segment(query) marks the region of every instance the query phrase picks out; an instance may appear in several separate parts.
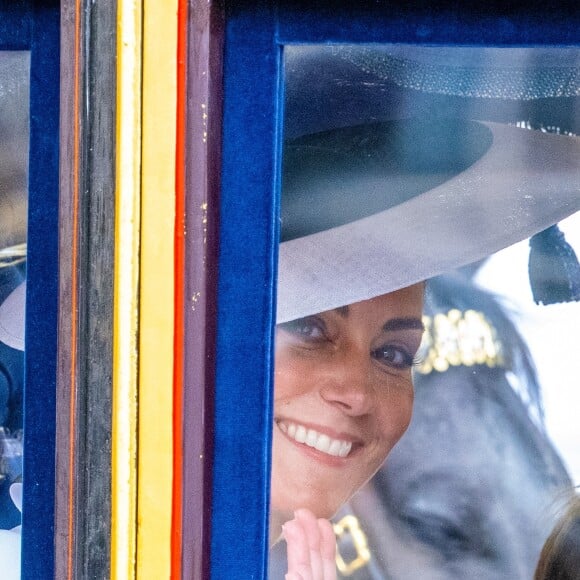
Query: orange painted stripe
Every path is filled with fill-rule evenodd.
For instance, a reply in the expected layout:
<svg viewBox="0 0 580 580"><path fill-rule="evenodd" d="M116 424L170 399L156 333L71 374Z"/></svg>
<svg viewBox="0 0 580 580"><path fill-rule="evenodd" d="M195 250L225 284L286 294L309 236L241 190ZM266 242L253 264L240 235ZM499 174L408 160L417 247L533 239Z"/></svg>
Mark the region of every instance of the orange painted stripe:
<svg viewBox="0 0 580 580"><path fill-rule="evenodd" d="M73 106L73 112L74 118L72 124L73 140L72 183L73 181L72 236L71 291L71 335L69 405L69 466L68 499L67 580L73 580L74 516L75 453L76 403L77 341L77 314L78 306L77 301L78 279L77 271L78 243L78 221L80 169L80 120L79 116L80 104L80 74L81 1L76 0L75 7L74 43Z"/></svg>
<svg viewBox="0 0 580 580"><path fill-rule="evenodd" d="M179 0L178 11L177 56L176 166L176 185L175 240L174 269L175 274L174 295L175 312L174 319L174 356L173 401L174 406L173 423L173 479L172 512L171 564L171 579L180 580L182 571L182 513L183 491L183 382L184 338L184 314L185 302L184 297L185 243L185 162L186 124L187 41L188 0Z"/></svg>

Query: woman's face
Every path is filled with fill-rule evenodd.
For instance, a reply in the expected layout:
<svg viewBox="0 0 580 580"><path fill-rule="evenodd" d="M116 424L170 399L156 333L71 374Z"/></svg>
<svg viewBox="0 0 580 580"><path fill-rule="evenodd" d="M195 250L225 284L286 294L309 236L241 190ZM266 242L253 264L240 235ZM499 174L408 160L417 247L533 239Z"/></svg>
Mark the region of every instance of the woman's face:
<svg viewBox="0 0 580 580"><path fill-rule="evenodd" d="M273 467L271 497L272 510L290 518L298 507L308 508L319 517L330 517L374 474L406 429L410 421L413 399L411 368L422 337L422 322L423 285L420 284L365 301L279 325L276 336L274 423L273 438Z"/></svg>

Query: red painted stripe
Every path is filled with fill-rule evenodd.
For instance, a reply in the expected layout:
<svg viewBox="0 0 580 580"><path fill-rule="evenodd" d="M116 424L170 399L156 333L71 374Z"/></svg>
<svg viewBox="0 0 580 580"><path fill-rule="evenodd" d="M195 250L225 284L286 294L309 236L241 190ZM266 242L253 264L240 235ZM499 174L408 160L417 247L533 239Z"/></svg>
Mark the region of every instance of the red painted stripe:
<svg viewBox="0 0 580 580"><path fill-rule="evenodd" d="M185 153L186 131L186 96L188 9L188 0L179 0L178 9L177 64L176 139L176 194L174 276L175 287L174 294L175 299L174 332L173 423L173 480L171 558L171 580L181 580L182 572L182 531L183 481L183 387L184 333L185 245Z"/></svg>

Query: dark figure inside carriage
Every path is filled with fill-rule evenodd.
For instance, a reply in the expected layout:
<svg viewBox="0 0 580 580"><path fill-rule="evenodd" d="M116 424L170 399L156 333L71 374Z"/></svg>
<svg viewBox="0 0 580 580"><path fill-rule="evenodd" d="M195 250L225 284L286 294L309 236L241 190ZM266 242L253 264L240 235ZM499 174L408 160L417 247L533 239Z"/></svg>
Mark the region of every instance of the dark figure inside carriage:
<svg viewBox="0 0 580 580"><path fill-rule="evenodd" d="M22 468L23 387L24 377L24 351L9 340L5 339L6 330L3 325L4 319L0 313L0 529L11 529L20 523L20 513L14 504L9 493L10 485L20 479ZM14 265L8 265L18 260L11 259L0 260L0 312L7 299L20 285L24 279L24 262Z"/></svg>
<svg viewBox="0 0 580 580"><path fill-rule="evenodd" d="M6 338L9 334L4 315L8 298L23 289L22 283L25 275L25 263L13 257L0 260L0 530L12 528L20 523L21 516L10 496L9 490L12 483L20 480L22 469L23 390L24 376L24 352L20 345Z"/></svg>
<svg viewBox="0 0 580 580"><path fill-rule="evenodd" d="M553 523L550 519L554 504L571 483L563 463L545 433L540 391L533 364L525 344L508 317L492 296L474 286L467 278L456 275L437 278L429 282L426 307L429 338L425 344L424 359L415 377L415 408L410 428L377 475L353 500L350 507L366 537L371 556L370 561L348 577L356 579L401 579L418 578L436 580L475 578L486 580L532 578L541 549ZM347 563L357 556L342 542Z"/></svg>

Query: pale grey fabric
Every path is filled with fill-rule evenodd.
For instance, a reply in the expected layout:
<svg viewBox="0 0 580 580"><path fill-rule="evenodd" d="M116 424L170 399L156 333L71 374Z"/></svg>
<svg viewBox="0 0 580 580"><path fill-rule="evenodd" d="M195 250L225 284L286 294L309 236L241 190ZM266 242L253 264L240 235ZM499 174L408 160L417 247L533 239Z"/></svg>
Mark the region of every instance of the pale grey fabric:
<svg viewBox="0 0 580 580"><path fill-rule="evenodd" d="M13 291L0 306L0 341L13 348L21 351L25 350L24 342L25 324L25 308L26 282L23 282Z"/></svg>
<svg viewBox="0 0 580 580"><path fill-rule="evenodd" d="M279 323L363 300L399 289L477 260L540 231L580 209L580 138L555 135L494 123L484 123L493 132L493 144L482 158L466 170L445 183L393 208L347 224L280 244L277 319Z"/></svg>
<svg viewBox="0 0 580 580"><path fill-rule="evenodd" d="M391 82L403 88L429 93L462 97L518 100L523 101L551 97L580 96L580 52L576 49L537 47L533 51L527 48L464 47L429 47L404 45L362 46L332 46L333 54L381 80Z"/></svg>

